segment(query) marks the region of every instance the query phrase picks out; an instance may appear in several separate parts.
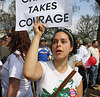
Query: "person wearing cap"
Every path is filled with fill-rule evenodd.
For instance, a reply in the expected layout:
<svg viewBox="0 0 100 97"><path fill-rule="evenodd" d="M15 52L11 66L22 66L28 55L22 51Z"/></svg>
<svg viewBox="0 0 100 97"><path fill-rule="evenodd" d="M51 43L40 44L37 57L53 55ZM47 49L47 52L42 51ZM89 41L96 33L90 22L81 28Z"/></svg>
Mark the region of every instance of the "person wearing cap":
<svg viewBox="0 0 100 97"><path fill-rule="evenodd" d="M80 73L83 77L83 97L87 96L86 95L87 86L88 82L88 76L89 72L88 74L90 66L90 65L87 64L87 62L90 56L88 52L88 49L87 49L90 45L91 40L88 38L84 38L83 41L83 45L80 46L77 53L80 58L82 62L85 66L87 70L86 72L83 67L80 67L79 70Z"/></svg>
<svg viewBox="0 0 100 97"><path fill-rule="evenodd" d="M41 38L40 41L38 52L38 61L47 61L51 58L49 58L50 53L49 52L49 48L45 46L46 44L46 40L43 38Z"/></svg>
<svg viewBox="0 0 100 97"><path fill-rule="evenodd" d="M89 88L91 89L95 89L92 87L96 87L96 80L98 75L99 61L99 51L97 47L98 47L98 41L97 40L93 40L92 45L88 50L89 51L89 55L95 57L97 61L97 63L93 66L90 67L91 72L90 73L90 83L89 86L90 84Z"/></svg>

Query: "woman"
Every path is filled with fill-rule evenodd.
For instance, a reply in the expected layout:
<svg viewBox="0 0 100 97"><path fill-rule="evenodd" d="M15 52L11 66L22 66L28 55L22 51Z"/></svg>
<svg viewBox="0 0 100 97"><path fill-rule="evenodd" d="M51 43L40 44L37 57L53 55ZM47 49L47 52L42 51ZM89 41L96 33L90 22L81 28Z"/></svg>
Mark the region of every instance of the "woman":
<svg viewBox="0 0 100 97"><path fill-rule="evenodd" d="M29 36L27 32L28 31L15 31L15 26L14 28L11 28L14 29L14 30L11 30L11 33L9 33L11 38L11 42L10 40L9 45L11 53L8 57L7 60L3 66L1 73L2 83L1 81L2 89L2 96L5 97L33 97L33 95L31 87L31 81L28 81L23 75L23 65L25 58L25 57L30 46L31 42L29 38Z"/></svg>
<svg viewBox="0 0 100 97"><path fill-rule="evenodd" d="M54 35L52 39L52 52L54 56L54 60L53 61L43 62L39 62L37 61L38 55L38 48L40 39L45 27L45 25L41 23L37 23L37 22L39 18L37 18L35 22L34 29L34 31L35 35L32 43L26 57L24 65L24 71L23 69L24 76L28 79L32 81L34 80L35 82L37 79L37 97L52 97L54 93L63 80L67 77L72 70L70 66L66 64L69 56L69 53L74 52L75 52L75 43L74 38L70 32L66 30L57 30ZM76 93L77 97L82 97L82 78L79 73L76 73L71 80L58 94L58 96L63 97L69 97L71 94L69 92L72 88L75 93Z"/></svg>

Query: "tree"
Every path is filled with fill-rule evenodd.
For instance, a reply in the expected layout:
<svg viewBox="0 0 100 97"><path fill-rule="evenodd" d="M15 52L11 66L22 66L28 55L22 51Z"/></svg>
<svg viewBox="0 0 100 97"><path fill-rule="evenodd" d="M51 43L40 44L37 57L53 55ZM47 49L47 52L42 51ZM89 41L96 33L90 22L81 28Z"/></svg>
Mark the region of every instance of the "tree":
<svg viewBox="0 0 100 97"><path fill-rule="evenodd" d="M47 44L50 45L51 43L51 39L54 33L57 29L57 27L53 27L55 28L46 28L44 34L41 36L43 37L47 40Z"/></svg>
<svg viewBox="0 0 100 97"><path fill-rule="evenodd" d="M15 16L16 14L16 9L15 4L15 0L11 2L11 5L10 3L8 10L9 8L8 12L13 15Z"/></svg>
<svg viewBox="0 0 100 97"><path fill-rule="evenodd" d="M100 0L95 0L98 4L100 7ZM81 1L85 1L88 2L92 0L90 0L80 0L81 3Z"/></svg>
<svg viewBox="0 0 100 97"><path fill-rule="evenodd" d="M100 7L100 0L95 0L98 4Z"/></svg>
<svg viewBox="0 0 100 97"><path fill-rule="evenodd" d="M11 14L7 13L3 11L1 15L0 13L0 29L2 29L6 31L7 34L9 32L9 28L10 30L12 25L13 26L15 23L16 22L13 22Z"/></svg>
<svg viewBox="0 0 100 97"><path fill-rule="evenodd" d="M94 10L98 10L99 14L98 15L98 22L99 20L98 24L97 37L97 39L100 45L100 0L95 0L98 5L96 5L98 6L94 8L96 9ZM87 1L88 2L92 0L79 0L82 1ZM97 11L95 11L95 12L96 12Z"/></svg>
<svg viewBox="0 0 100 97"><path fill-rule="evenodd" d="M95 17L92 17L88 15L84 16L81 16L81 17L77 25L76 24L77 33L78 31L77 35L79 38L83 40L85 37L89 37L91 40L95 39L95 37L97 34L97 22Z"/></svg>
<svg viewBox="0 0 100 97"><path fill-rule="evenodd" d="M6 34L8 33L12 26L13 27L15 24L15 19L16 21L15 12L15 1L13 1L9 6L9 12L5 12L2 8L0 11L0 29L1 29L5 30Z"/></svg>
<svg viewBox="0 0 100 97"><path fill-rule="evenodd" d="M6 0L0 0L0 10L4 8L4 4Z"/></svg>

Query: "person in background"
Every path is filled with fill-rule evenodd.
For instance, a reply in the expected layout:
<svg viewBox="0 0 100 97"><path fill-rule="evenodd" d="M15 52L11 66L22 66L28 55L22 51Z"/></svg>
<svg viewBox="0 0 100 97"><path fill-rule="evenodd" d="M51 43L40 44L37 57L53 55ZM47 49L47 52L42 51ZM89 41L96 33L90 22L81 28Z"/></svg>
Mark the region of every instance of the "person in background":
<svg viewBox="0 0 100 97"><path fill-rule="evenodd" d="M96 83L100 83L100 78L99 80L100 72L100 45L98 45L99 55L99 65L98 70L98 74L97 78Z"/></svg>
<svg viewBox="0 0 100 97"><path fill-rule="evenodd" d="M67 59L68 61L69 54L76 53L76 47L74 43L75 43L74 37L70 31L66 29L59 29L55 32L53 37L51 41L52 42L51 49L54 56L54 59L46 62L40 61L38 61L38 52L39 42L41 38L42 34L44 31L45 25L39 22L37 22L39 18L40 17L38 17L35 22L34 29L34 33L35 33L33 41L28 52L25 60L23 73L26 78L32 81L36 81L37 79L37 97L53 97L54 94L58 87L63 81L70 73L73 69L67 64ZM70 93L71 90L74 91L75 94L73 95L77 95L77 97L82 97L82 79L81 75L77 72L76 73L67 85L59 92L57 96L62 96L62 97L66 96L67 97L73 94L72 92Z"/></svg>
<svg viewBox="0 0 100 97"><path fill-rule="evenodd" d="M79 71L79 67L82 66L86 71L86 68L82 61L78 55L77 52L76 54L71 56L68 60L68 64L70 64L70 65L74 70ZM77 50L80 46L80 41L78 40L76 40Z"/></svg>
<svg viewBox="0 0 100 97"><path fill-rule="evenodd" d="M3 36L5 37L4 41L4 45L1 45L0 48L0 60L2 61L3 65L7 59L7 57L8 57L10 53L9 46L8 45L11 40L11 32L15 31L14 30L14 28L12 28L7 35Z"/></svg>
<svg viewBox="0 0 100 97"><path fill-rule="evenodd" d="M3 65L7 59L7 58L10 53L9 48L6 43L6 37L5 35L4 37L5 39L1 39L1 43L2 41L0 48L0 60L2 61Z"/></svg>
<svg viewBox="0 0 100 97"><path fill-rule="evenodd" d="M49 50L49 60L53 60L54 57L53 56L51 49L51 45L47 45L47 46Z"/></svg>
<svg viewBox="0 0 100 97"><path fill-rule="evenodd" d="M38 61L46 61L50 60L49 55L50 55L49 48L45 46L46 44L46 40L43 38L41 38L40 41L40 43L38 51Z"/></svg>
<svg viewBox="0 0 100 97"><path fill-rule="evenodd" d="M87 96L86 95L87 86L89 81L89 76L88 78L89 74L90 70L89 71L90 65L89 66L87 62L90 56L88 50L88 48L90 45L91 40L88 38L84 38L83 43L84 44L80 46L77 52L78 55L82 62L86 68L85 70L82 65L81 67L80 65L79 69L79 73L83 76L83 97ZM86 71L86 69L87 69L87 70Z"/></svg>
<svg viewBox="0 0 100 97"><path fill-rule="evenodd" d="M99 53L99 60L100 58L100 46L98 47Z"/></svg>
<svg viewBox="0 0 100 97"><path fill-rule="evenodd" d="M33 95L31 85L31 81L28 81L23 75L23 66L26 55L31 43L30 38L29 40L29 36L27 32L28 31L15 31L15 27L13 27L14 30L12 31L10 36L11 38L11 40L8 45L9 45L11 53L8 57L6 62L4 64L1 71L1 78L2 94L3 97L33 97Z"/></svg>
<svg viewBox="0 0 100 97"><path fill-rule="evenodd" d="M6 41L7 47L8 45L12 38L11 39L11 34L14 30L14 27L12 27L10 31L9 29L9 32L6 36Z"/></svg>
<svg viewBox="0 0 100 97"><path fill-rule="evenodd" d="M98 47L98 42L99 41L95 40L92 42L92 46L87 50L89 51L89 55L95 57L97 61L97 63L93 66L90 67L91 72L90 73L90 81L89 88L94 90L93 86L94 88L96 85L96 80L98 75L99 61L99 51L97 47Z"/></svg>

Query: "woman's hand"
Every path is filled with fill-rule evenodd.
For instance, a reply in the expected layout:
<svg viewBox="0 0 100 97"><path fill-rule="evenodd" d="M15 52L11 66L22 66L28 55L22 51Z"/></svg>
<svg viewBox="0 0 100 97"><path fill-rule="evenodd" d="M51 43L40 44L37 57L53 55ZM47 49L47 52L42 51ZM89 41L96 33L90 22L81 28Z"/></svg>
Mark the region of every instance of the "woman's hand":
<svg viewBox="0 0 100 97"><path fill-rule="evenodd" d="M87 70L85 66L82 61L77 61L73 62L73 69L75 69L75 67L84 66L82 67L86 70L85 71Z"/></svg>
<svg viewBox="0 0 100 97"><path fill-rule="evenodd" d="M39 17L35 20L33 28L34 30L34 34L37 35L41 38L43 31L44 33L44 28L46 28L46 26L42 23L38 22L39 18Z"/></svg>

